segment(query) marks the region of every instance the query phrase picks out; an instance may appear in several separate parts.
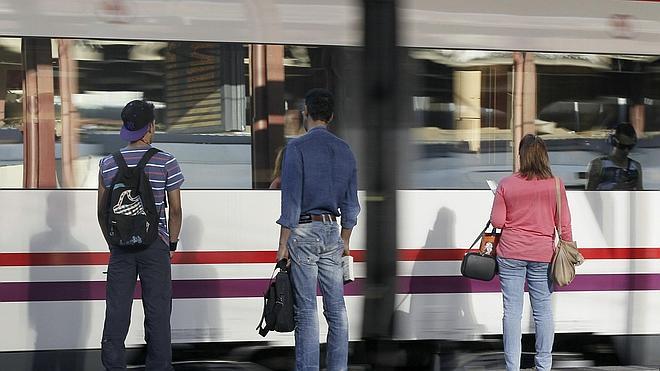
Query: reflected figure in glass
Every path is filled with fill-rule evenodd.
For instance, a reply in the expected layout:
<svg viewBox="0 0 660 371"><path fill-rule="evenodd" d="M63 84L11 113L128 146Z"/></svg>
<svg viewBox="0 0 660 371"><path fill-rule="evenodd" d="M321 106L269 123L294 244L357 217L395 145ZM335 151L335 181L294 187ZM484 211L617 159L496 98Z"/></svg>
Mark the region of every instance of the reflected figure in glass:
<svg viewBox="0 0 660 371"><path fill-rule="evenodd" d="M272 179L270 184L269 189L281 189L281 182L282 164L282 160L285 147L281 147L278 151L275 160L275 164L271 178Z"/></svg>
<svg viewBox="0 0 660 371"><path fill-rule="evenodd" d="M643 190L641 164L627 156L637 143L637 136L634 127L628 123L618 124L615 130L608 138L608 142L612 147L610 155L597 158L591 161L589 165L588 178L586 190L620 190L624 191L639 190Z"/></svg>

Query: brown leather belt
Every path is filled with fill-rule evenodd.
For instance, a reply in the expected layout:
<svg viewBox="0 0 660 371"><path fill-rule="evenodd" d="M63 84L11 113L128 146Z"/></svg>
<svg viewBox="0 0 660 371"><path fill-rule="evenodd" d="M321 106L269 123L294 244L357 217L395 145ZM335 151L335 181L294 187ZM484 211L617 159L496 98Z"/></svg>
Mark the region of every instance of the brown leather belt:
<svg viewBox="0 0 660 371"><path fill-rule="evenodd" d="M333 222L337 220L335 216L331 214L327 214L313 215L305 214L307 215L301 215L300 219L299 220L299 224L309 223L313 221L329 222Z"/></svg>

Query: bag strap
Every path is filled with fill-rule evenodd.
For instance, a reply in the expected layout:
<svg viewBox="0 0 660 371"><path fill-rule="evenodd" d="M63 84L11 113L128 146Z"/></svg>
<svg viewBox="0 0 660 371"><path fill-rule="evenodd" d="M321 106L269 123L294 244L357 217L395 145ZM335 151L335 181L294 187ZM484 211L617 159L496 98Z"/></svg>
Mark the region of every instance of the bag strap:
<svg viewBox="0 0 660 371"><path fill-rule="evenodd" d="M486 225L484 229L482 230L474 241L469 248L468 251L471 250L482 237L490 225L490 220L489 220ZM467 252L466 253L467 255Z"/></svg>
<svg viewBox="0 0 660 371"><path fill-rule="evenodd" d="M136 166L137 170L143 170L146 166L148 162L156 153L160 152L160 150L154 147L151 147L143 156ZM167 196L167 190L165 190L164 193L163 201L163 205L161 207L166 209L168 207Z"/></svg>
<svg viewBox="0 0 660 371"><path fill-rule="evenodd" d="M151 147L143 156L136 166L137 169L143 169L151 158L161 150ZM120 150L116 152L112 154L112 155L120 171L124 171L128 169L128 166Z"/></svg>
<svg viewBox="0 0 660 371"><path fill-rule="evenodd" d="M259 331L257 332L263 337L265 337L269 331L269 330L264 327L263 326L266 316L266 312L267 296L264 296L264 302L262 316L258 325L255 329Z"/></svg>
<svg viewBox="0 0 660 371"><path fill-rule="evenodd" d="M123 172L128 169L128 167L122 154L121 151L118 151L112 154L112 155L116 164L118 167L120 172Z"/></svg>
<svg viewBox="0 0 660 371"><path fill-rule="evenodd" d="M281 301L279 296L275 298L275 303L273 307L273 311L270 313L266 314L266 323L275 323L283 306L283 302ZM275 326L272 327L275 328Z"/></svg>
<svg viewBox="0 0 660 371"><path fill-rule="evenodd" d="M275 272L278 268L279 266L279 262L278 262L275 267L273 271L266 290L264 293L264 304L263 309L262 316L258 325L255 329L259 331L259 334L263 337L265 337L269 331L263 327L263 324L266 318L266 309L267 309L266 305L267 301L268 293L271 287L273 279L275 276Z"/></svg>
<svg viewBox="0 0 660 371"><path fill-rule="evenodd" d="M141 170L145 168L148 162L155 154L159 152L158 148L151 147L143 156L136 166L137 170Z"/></svg>
<svg viewBox="0 0 660 371"><path fill-rule="evenodd" d="M561 240L561 235L562 231L561 226L561 213L562 205L560 191L560 185L559 180L556 176L555 179L555 186L556 204L556 208L557 220L555 224L556 229L558 233L558 236Z"/></svg>

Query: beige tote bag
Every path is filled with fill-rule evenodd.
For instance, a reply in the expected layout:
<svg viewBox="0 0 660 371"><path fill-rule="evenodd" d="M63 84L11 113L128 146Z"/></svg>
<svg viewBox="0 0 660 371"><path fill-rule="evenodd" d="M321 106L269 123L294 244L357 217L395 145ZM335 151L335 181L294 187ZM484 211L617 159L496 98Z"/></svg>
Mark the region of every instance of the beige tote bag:
<svg viewBox="0 0 660 371"><path fill-rule="evenodd" d="M577 249L577 245L575 241L565 241L561 239L561 212L562 208L559 178L555 178L556 201L557 213L556 229L558 234L558 241L556 245L552 262L551 275L555 283L560 286L565 286L571 283L575 276L575 267L580 265L584 262L584 258Z"/></svg>

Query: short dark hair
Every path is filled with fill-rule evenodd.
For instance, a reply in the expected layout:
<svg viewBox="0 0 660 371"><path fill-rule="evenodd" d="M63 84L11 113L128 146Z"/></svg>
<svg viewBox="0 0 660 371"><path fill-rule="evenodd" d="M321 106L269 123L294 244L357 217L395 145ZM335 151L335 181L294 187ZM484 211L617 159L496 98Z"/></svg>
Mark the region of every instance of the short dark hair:
<svg viewBox="0 0 660 371"><path fill-rule="evenodd" d="M305 103L308 115L314 120L318 120L325 121L326 123L330 121L333 115L334 109L334 99L332 93L326 89L320 88L316 88L308 91L305 97Z"/></svg>
<svg viewBox="0 0 660 371"><path fill-rule="evenodd" d="M615 137L616 144L621 144L629 146L634 146L637 142L637 136L636 132L634 128L631 124L627 123L622 123L616 126L613 136Z"/></svg>

